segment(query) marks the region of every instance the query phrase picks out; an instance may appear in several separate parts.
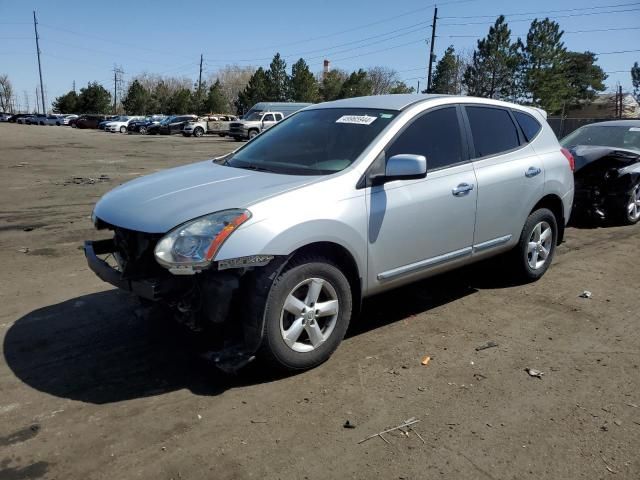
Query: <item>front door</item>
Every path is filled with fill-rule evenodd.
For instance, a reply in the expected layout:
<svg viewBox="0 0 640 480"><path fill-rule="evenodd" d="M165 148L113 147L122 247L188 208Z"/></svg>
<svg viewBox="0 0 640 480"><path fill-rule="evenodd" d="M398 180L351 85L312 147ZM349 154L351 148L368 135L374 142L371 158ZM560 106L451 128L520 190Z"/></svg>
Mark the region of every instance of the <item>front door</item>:
<svg viewBox="0 0 640 480"><path fill-rule="evenodd" d="M399 180L368 188L367 200L369 221L368 230L368 286L371 293L420 278L435 270L458 262L471 255L474 231L477 191L474 167L469 161L461 130L459 109L454 105L428 111L418 117L395 138L385 150L386 159L397 154L413 154L424 155L427 159L427 177L419 180Z"/></svg>

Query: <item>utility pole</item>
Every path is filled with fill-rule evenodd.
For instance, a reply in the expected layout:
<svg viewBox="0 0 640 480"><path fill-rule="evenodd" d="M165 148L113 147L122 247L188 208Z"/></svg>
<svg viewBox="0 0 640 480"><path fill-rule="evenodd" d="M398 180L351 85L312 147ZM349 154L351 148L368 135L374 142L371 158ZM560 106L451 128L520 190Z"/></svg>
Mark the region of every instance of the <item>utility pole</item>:
<svg viewBox="0 0 640 480"><path fill-rule="evenodd" d="M200 110L202 94L201 92L202 78L203 53L202 55L201 53L199 72L198 88L197 103L197 113L199 114L203 113Z"/></svg>
<svg viewBox="0 0 640 480"><path fill-rule="evenodd" d="M38 97L39 95L38 91L38 87L36 87L35 90L36 108L36 113L40 113L40 106Z"/></svg>
<svg viewBox="0 0 640 480"><path fill-rule="evenodd" d="M619 98L619 118L622 119L623 117L623 99L622 86L620 85L618 86Z"/></svg>
<svg viewBox="0 0 640 480"><path fill-rule="evenodd" d="M417 88L416 93L420 93L420 80L418 80L417 83Z"/></svg>
<svg viewBox="0 0 640 480"><path fill-rule="evenodd" d="M74 79L73 82L73 89L72 87L73 92L76 92L76 83Z"/></svg>
<svg viewBox="0 0 640 480"><path fill-rule="evenodd" d="M432 31L430 47L429 64L428 68L427 87L427 93L431 92L432 82L432 68L434 60L435 60L434 49L437 19L437 12L438 10L436 6L434 9L434 13L432 27Z"/></svg>
<svg viewBox="0 0 640 480"><path fill-rule="evenodd" d="M117 70L114 64L114 97L113 110L113 114L117 113L116 112L117 98Z"/></svg>
<svg viewBox="0 0 640 480"><path fill-rule="evenodd" d="M37 24L36 13L34 9L33 13L34 25L35 36L37 51L37 56L39 73L40 85L40 91L43 110L43 113L46 113L43 84L42 75L40 56L39 37L37 28Z"/></svg>

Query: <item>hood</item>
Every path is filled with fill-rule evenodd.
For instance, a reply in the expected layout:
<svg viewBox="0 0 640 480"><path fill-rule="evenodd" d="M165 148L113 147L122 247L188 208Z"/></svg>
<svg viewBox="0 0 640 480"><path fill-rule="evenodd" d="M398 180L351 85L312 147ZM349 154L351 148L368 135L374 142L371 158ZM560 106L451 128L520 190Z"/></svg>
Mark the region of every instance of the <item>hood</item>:
<svg viewBox="0 0 640 480"><path fill-rule="evenodd" d="M594 162L607 157L609 158L614 157L618 160L623 161L628 161L632 163L640 161L640 153L632 150L604 146L578 145L570 148L571 153L574 157L575 163L575 172L577 172L586 166Z"/></svg>
<svg viewBox="0 0 640 480"><path fill-rule="evenodd" d="M164 233L185 222L210 213L233 208L245 208L263 199L311 183L319 177L275 174L221 166L208 160L185 166L166 170L127 182L104 195L95 206L94 213L99 219L109 224L123 228L150 233Z"/></svg>

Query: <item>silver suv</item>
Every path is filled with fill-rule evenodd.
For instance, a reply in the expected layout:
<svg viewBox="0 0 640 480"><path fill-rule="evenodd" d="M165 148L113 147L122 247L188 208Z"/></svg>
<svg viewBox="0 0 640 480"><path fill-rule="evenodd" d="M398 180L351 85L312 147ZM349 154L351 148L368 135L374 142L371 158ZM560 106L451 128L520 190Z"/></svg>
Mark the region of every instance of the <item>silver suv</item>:
<svg viewBox="0 0 640 480"><path fill-rule="evenodd" d="M487 99L430 95L393 95L355 98L311 106L291 116L225 157L167 170L131 181L106 194L96 205L93 216L96 228L113 230L113 239L84 243L89 266L105 281L163 305L184 323L217 339L210 358L223 370L235 370L258 355L280 368L301 371L327 360L342 339L363 298L501 253L507 253L516 275L528 282L540 278L549 266L571 210L573 195L573 158L562 149L540 110Z"/></svg>

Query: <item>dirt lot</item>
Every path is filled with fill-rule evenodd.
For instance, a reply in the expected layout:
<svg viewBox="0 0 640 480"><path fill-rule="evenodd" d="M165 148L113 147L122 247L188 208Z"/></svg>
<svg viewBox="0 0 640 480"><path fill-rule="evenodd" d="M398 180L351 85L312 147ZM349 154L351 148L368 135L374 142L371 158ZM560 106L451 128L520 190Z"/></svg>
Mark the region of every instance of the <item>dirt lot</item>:
<svg viewBox="0 0 640 480"><path fill-rule="evenodd" d="M93 204L104 192L133 177L226 152L237 144L220 138L135 137L66 128L0 124L0 328L3 352L0 367L0 479L125 479L354 478L549 479L640 478L640 270L637 265L640 227L570 230L546 278L534 285L512 286L499 275L493 262L425 282L371 300L330 362L312 371L288 377L275 377L255 365L233 378L223 376L190 353L190 347L165 324L137 318L133 299L101 282L87 269L80 247L82 240L97 237L89 219ZM358 440L412 417L422 420L415 427L424 440L394 432L358 445ZM526 366L546 372L541 380L527 376ZM498 342L498 348L474 350L489 339ZM577 298L584 289L594 292L592 300ZM424 354L433 357L428 367L419 363ZM346 419L357 428L343 429Z"/></svg>

